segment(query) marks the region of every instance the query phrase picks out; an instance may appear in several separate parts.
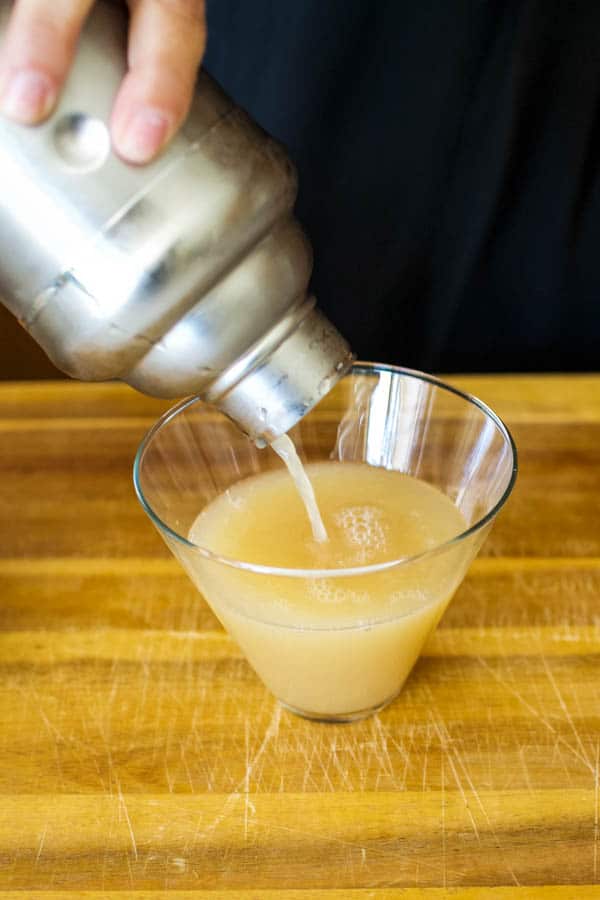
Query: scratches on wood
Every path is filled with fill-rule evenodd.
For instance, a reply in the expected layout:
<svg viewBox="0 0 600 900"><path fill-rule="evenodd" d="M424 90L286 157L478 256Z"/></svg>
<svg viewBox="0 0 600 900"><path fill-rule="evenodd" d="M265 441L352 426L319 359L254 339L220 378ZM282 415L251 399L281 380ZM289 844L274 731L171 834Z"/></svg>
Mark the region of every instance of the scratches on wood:
<svg viewBox="0 0 600 900"><path fill-rule="evenodd" d="M131 842L131 847L134 858L137 862L138 854L137 845L133 828L126 801L121 789L120 783L118 783L119 815L120 817L122 815L126 822Z"/></svg>
<svg viewBox="0 0 600 900"><path fill-rule="evenodd" d="M0 762L0 889L0 900L67 900L86 891L117 900L312 900L434 900L454 896L472 900L565 900L600 897L600 712L598 696L600 561L600 377L468 379L461 384L495 405L514 427L523 466L518 488L396 702L375 717L349 726L331 727L297 719L274 703L175 561L169 558L135 503L130 482L131 459L141 435L165 404L107 385L0 386L0 436L4 501L11 513L0 522Z"/></svg>
<svg viewBox="0 0 600 900"><path fill-rule="evenodd" d="M182 890L211 885L215 889L224 887L233 879L239 888L274 889L280 881L279 853L284 846L286 870L296 883L315 888L348 887L373 887L373 880L396 886L414 884L417 861L421 886L455 886L463 884L466 870L485 884L534 883L560 861L563 876L578 884L590 883L594 874L590 859L584 869L576 857L582 834L589 829L589 812L593 805L593 791L539 792L534 805L519 792L477 792L486 815L479 824L481 843L465 842L464 833L471 828L461 794L451 789L445 764L440 792L339 792L336 796L291 794L282 806L280 794L258 794L252 799L257 813L245 824L242 795L166 795L159 799L154 795L62 795L3 797L1 824L12 818L12 831L0 830L3 853L18 851L12 870L28 891L42 888L57 858L79 859L79 865L58 878L56 888L68 885L77 890L93 889L104 860L104 882L107 890L127 889L131 880L140 889L160 889L166 875ZM542 833L552 848L554 860L540 854ZM248 866L248 848L261 859L260 867ZM37 856L43 827L47 828L43 853ZM137 857L132 851L131 832L135 834ZM89 867L88 860L98 860L99 869ZM127 817L118 814L125 803Z"/></svg>

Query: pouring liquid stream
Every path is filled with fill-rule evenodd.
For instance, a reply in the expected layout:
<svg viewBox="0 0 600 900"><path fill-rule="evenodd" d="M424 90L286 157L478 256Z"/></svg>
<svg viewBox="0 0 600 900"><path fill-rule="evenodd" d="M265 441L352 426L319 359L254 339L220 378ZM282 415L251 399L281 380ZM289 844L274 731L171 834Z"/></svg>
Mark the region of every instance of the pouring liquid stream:
<svg viewBox="0 0 600 900"><path fill-rule="evenodd" d="M285 464L305 507L311 526L314 540L319 543L323 543L328 540L328 536L316 499L313 487L295 448L294 444L287 434L283 434L271 442L271 446Z"/></svg>

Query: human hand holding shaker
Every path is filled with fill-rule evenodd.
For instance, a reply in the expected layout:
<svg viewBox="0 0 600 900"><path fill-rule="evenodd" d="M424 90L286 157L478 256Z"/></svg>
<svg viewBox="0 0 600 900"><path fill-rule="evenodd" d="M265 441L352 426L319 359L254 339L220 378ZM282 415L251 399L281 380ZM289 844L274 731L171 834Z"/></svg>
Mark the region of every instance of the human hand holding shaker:
<svg viewBox="0 0 600 900"><path fill-rule="evenodd" d="M351 366L350 348L306 294L312 259L309 245L291 212L296 193L296 174L281 148L248 119L205 73L201 73L185 125L155 162L143 167L128 165L111 149L109 125L113 101L126 71L126 21L122 10L107 1L96 4L84 28L72 68L53 114L33 129L6 119L0 120L0 165L5 177L0 204L0 291L4 301L60 369L82 380L120 379L147 393L168 398L193 393L218 406L255 440L268 441L289 430ZM6 29L9 10L2 6L0 28Z"/></svg>

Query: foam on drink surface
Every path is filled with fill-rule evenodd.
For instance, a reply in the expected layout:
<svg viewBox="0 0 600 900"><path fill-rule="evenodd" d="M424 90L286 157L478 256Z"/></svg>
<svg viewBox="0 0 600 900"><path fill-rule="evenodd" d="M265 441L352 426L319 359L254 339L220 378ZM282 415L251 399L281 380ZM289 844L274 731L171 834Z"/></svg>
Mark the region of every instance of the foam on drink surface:
<svg viewBox="0 0 600 900"><path fill-rule="evenodd" d="M413 557L448 540L465 530L465 521L456 506L438 489L410 476L360 463L320 462L305 466L329 539L316 541L303 502L285 469L259 473L232 486L202 511L190 530L189 539L223 557L252 564L296 571L298 578L279 573L254 573L199 558L197 570L190 573L266 684L283 702L317 716L350 713L384 703L399 690L431 629L435 626L463 573L460 564L461 549L428 557L422 562L348 574L348 570L393 562L404 557Z"/></svg>
<svg viewBox="0 0 600 900"><path fill-rule="evenodd" d="M286 470L278 469L245 479L232 486L201 513L190 531L190 538L219 555L246 562L283 568L320 569L348 568L376 564L422 552L463 530L465 523L456 506L437 489L411 476L359 463L321 462L305 466L328 540L316 540L303 500Z"/></svg>

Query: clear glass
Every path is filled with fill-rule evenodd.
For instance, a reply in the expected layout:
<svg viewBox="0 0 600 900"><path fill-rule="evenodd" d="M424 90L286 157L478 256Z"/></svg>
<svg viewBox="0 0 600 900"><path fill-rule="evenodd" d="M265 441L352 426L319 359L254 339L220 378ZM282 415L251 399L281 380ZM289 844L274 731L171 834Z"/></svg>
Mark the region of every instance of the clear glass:
<svg viewBox="0 0 600 900"><path fill-rule="evenodd" d="M230 420L193 397L170 410L150 431L139 448L134 465L134 486L144 510L267 687L286 707L303 716L328 721L350 721L378 711L396 697L514 485L517 469L515 445L506 427L485 404L428 375L391 366L360 363L289 433L304 464L332 459L381 467L412 475L438 488L459 508L468 526L463 532L417 556L392 558L376 565L342 569L283 569L218 556L188 539L191 527L203 508L239 480L283 465L271 448L258 449ZM333 586L338 603L315 604L314 596L330 595Z"/></svg>

